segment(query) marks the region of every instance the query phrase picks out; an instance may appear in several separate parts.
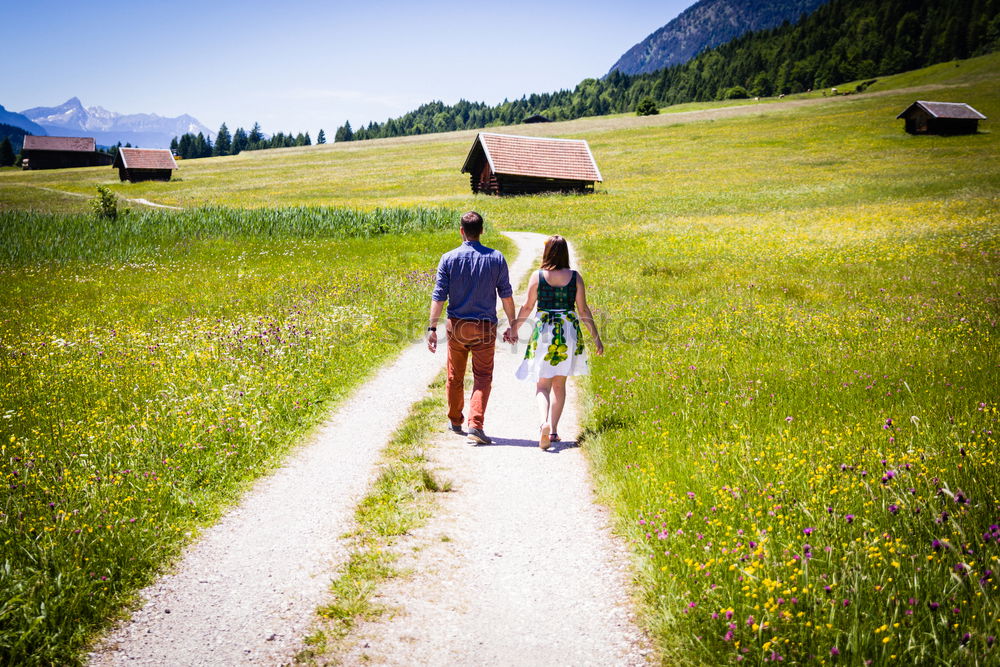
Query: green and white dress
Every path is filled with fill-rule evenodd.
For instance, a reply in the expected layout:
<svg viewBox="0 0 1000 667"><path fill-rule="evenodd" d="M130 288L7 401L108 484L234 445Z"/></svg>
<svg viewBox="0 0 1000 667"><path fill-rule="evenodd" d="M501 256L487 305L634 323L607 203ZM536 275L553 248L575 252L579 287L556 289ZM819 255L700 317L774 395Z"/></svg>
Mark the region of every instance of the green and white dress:
<svg viewBox="0 0 1000 667"><path fill-rule="evenodd" d="M589 370L579 318L575 310L577 275L575 271L567 285L559 287L550 286L545 279L543 273L539 270L539 278L535 324L527 345L524 358L516 372L516 378L523 380L588 374Z"/></svg>

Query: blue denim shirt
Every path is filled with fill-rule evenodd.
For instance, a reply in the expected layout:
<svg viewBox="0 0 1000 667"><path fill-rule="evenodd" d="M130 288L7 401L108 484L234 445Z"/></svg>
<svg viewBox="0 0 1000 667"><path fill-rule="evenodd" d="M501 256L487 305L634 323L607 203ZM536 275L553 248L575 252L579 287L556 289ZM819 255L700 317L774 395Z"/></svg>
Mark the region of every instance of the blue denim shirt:
<svg viewBox="0 0 1000 667"><path fill-rule="evenodd" d="M448 302L447 314L449 318L476 320L486 320L496 323L497 297L504 298L512 296L512 288L509 281L509 270L505 258L499 251L487 247L476 241L465 241L461 246L444 254L441 258L437 271L436 285L432 295L433 301Z"/></svg>

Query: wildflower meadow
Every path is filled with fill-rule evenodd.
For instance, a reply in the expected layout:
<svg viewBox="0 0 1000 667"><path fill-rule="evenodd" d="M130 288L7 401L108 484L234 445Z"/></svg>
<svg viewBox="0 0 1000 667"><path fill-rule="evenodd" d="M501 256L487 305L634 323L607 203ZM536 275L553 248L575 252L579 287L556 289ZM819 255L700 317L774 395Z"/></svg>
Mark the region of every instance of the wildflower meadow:
<svg viewBox="0 0 1000 667"><path fill-rule="evenodd" d="M69 662L197 527L206 525L356 382L401 347L393 317L423 314L437 257L455 244L454 212L479 209L493 228L564 234L575 246L606 349L582 387L588 419L580 442L591 462L596 487L634 559L634 594L663 665L788 664L1000 665L1000 480L996 455L1000 422L1000 131L1000 56L995 54L876 80L862 94L824 98L820 91L711 114L711 103L649 118L606 117L503 130L587 139L605 179L591 196L474 197L460 168L476 133L446 134L183 161L178 181L130 186L97 168L0 177L0 461L5 489L0 496L0 652L24 661ZM895 116L917 98L967 102L987 116L978 135L946 137L909 136ZM94 222L77 196L102 183L120 195L199 209L176 214L128 214L122 223ZM21 211L46 208L71 213L57 217ZM510 249L492 229L487 244Z"/></svg>

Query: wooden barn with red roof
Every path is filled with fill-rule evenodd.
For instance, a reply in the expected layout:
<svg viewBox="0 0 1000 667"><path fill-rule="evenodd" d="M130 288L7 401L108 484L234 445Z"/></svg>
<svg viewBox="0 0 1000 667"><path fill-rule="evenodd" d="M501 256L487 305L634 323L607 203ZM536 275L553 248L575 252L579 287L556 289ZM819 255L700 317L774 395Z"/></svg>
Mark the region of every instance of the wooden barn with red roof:
<svg viewBox="0 0 1000 667"><path fill-rule="evenodd" d="M980 120L986 120L985 116L967 104L961 103L922 101L918 100L898 115L897 119L905 119L905 132L912 134L936 134L943 135L966 134L973 134L978 132L978 124Z"/></svg>
<svg viewBox="0 0 1000 667"><path fill-rule="evenodd" d="M102 166L111 164L112 158L109 154L96 151L95 139L90 137L65 137L25 135L22 151L22 169L32 170Z"/></svg>
<svg viewBox="0 0 1000 667"><path fill-rule="evenodd" d="M120 148L112 166L119 170L119 176L121 181L137 182L151 180L169 181L177 165L169 149Z"/></svg>
<svg viewBox="0 0 1000 667"><path fill-rule="evenodd" d="M595 182L603 180L586 140L518 136L479 132L462 168L462 173L469 173L473 193L504 195L527 194L543 192L593 192Z"/></svg>

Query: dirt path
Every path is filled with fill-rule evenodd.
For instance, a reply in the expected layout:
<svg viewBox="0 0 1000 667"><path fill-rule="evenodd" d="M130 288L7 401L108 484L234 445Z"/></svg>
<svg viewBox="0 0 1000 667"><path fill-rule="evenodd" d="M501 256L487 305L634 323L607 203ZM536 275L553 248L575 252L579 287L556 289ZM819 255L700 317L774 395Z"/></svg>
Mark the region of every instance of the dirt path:
<svg viewBox="0 0 1000 667"><path fill-rule="evenodd" d="M25 187L29 187L62 195L77 198L89 198L91 196L80 193L76 193L42 186L29 184L18 183L14 183L11 185L20 185Z"/></svg>
<svg viewBox="0 0 1000 667"><path fill-rule="evenodd" d="M152 202L144 198L132 198L130 199L126 199L126 201L150 207L174 210L182 210L182 208L177 206L168 205Z"/></svg>
<svg viewBox="0 0 1000 667"><path fill-rule="evenodd" d="M30 187L70 197L90 199L90 195L51 188L37 185L20 183L15 183L12 185L20 185L26 187ZM174 210L182 210L181 207L156 203L143 198L128 198L122 197L121 199L128 202L150 207Z"/></svg>
<svg viewBox="0 0 1000 667"><path fill-rule="evenodd" d="M498 346L493 386L485 427L495 444L475 447L463 438L444 432L434 441L430 456L441 471L440 478L454 481L455 492L440 495L440 506L429 524L400 545L403 567L414 571L412 576L390 582L380 591L377 602L396 610L382 620L358 626L342 659L344 665L642 665L647 663L647 642L635 624L628 596L627 555L611 536L607 510L594 504L586 459L573 440L579 432L574 386L558 431L566 439L545 453L538 448L533 383L518 382L513 375L524 349L523 341L516 355L507 344ZM512 232L513 237L534 269L545 236Z"/></svg>

